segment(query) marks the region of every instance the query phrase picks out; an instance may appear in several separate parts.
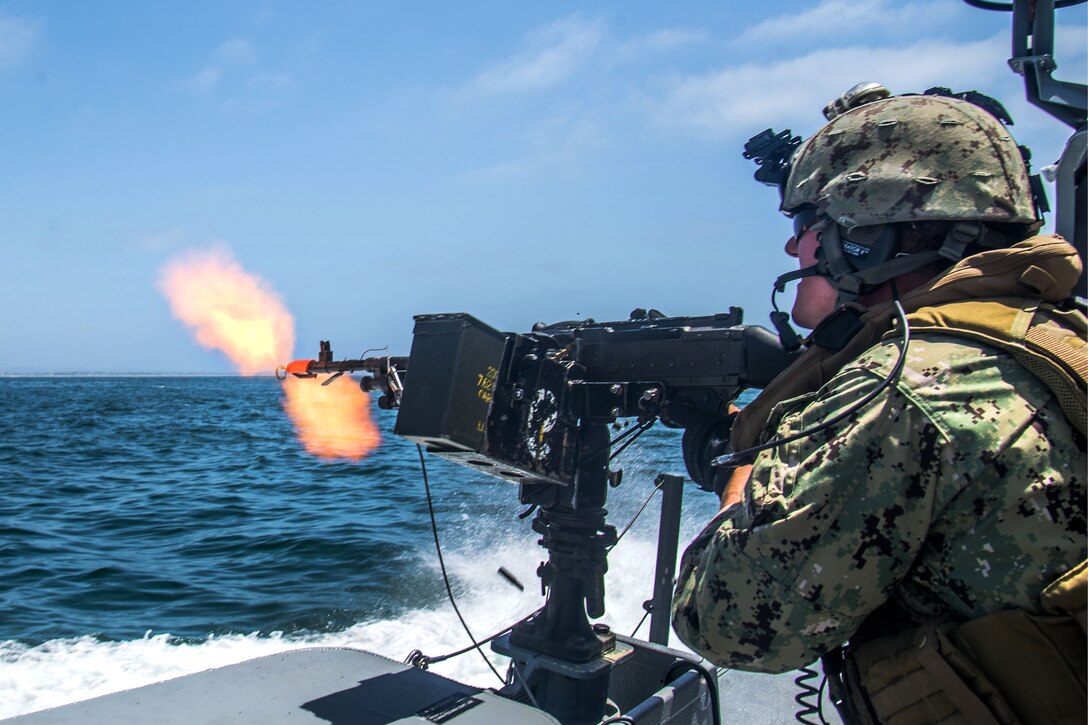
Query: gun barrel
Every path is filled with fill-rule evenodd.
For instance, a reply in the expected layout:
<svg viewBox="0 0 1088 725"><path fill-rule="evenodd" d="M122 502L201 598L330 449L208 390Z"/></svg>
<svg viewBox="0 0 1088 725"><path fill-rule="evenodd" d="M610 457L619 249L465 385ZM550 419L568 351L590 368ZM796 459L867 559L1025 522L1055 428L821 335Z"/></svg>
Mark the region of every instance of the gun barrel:
<svg viewBox="0 0 1088 725"><path fill-rule="evenodd" d="M297 360L289 362L285 367L286 373L299 377L313 377L319 374L347 373L360 371L381 374L387 374L392 368L402 373L407 370L409 357L403 356L383 356L339 361Z"/></svg>

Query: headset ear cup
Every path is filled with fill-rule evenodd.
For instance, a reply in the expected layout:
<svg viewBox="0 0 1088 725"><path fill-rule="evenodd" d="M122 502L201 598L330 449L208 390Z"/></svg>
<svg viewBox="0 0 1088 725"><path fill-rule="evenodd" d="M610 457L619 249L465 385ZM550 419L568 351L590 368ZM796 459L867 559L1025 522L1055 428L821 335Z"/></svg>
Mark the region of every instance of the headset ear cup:
<svg viewBox="0 0 1088 725"><path fill-rule="evenodd" d="M842 244L844 256L856 272L883 264L900 253L902 230L899 224L890 223L882 225L879 229L874 227L858 227L845 232L842 236Z"/></svg>

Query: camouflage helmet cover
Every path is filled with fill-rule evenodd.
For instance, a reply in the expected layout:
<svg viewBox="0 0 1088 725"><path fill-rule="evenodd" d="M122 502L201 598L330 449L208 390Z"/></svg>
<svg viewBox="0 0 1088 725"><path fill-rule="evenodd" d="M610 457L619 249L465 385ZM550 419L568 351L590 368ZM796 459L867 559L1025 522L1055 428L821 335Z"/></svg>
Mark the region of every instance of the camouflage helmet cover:
<svg viewBox="0 0 1088 725"><path fill-rule="evenodd" d="M865 104L833 119L795 151L781 209L790 215L803 205L814 205L844 226L864 226L896 222L934 220L972 220L997 222L1030 223L1036 220L1027 166L1015 141L996 118L978 106L958 99L933 96L899 96Z"/></svg>

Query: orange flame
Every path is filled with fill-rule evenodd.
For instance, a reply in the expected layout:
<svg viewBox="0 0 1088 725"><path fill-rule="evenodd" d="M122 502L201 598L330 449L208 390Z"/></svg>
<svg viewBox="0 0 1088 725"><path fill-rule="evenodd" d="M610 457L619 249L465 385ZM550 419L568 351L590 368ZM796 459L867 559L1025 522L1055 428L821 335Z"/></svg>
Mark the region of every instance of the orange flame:
<svg viewBox="0 0 1088 725"><path fill-rule="evenodd" d="M354 381L346 377L337 378L324 387L314 380L289 377L284 381L284 408L293 420L304 447L310 454L325 458L343 458L359 460L380 444L380 435L371 417L368 396Z"/></svg>
<svg viewBox="0 0 1088 725"><path fill-rule="evenodd" d="M278 295L267 281L244 270L224 249L212 249L185 254L167 263L160 276L160 288L168 299L174 316L195 330L196 339L205 348L218 349L227 355L242 374L251 375L270 370L290 356L294 345L294 321Z"/></svg>
<svg viewBox="0 0 1088 725"><path fill-rule="evenodd" d="M159 287L167 298L174 316L193 329L197 340L204 348L217 349L226 354L242 374L249 375L270 371L290 357L294 344L294 320L278 295L267 281L244 270L225 249L211 249L184 254L168 262L160 274ZM307 452L320 457L359 460L379 445L380 435L371 417L368 395L348 378L340 378L323 387L312 379L289 378L284 383L284 406Z"/></svg>

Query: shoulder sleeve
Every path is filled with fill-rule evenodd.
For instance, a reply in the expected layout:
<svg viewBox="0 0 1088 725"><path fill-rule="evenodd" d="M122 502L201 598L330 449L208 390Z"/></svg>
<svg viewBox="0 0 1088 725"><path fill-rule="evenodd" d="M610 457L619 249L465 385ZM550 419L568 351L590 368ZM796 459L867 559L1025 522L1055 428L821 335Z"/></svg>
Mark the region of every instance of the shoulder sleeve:
<svg viewBox="0 0 1088 725"><path fill-rule="evenodd" d="M937 486L955 465L947 440L922 409L912 403L907 393L893 385L865 406L831 428L759 455L743 502L719 514L685 552L681 564L673 613L674 627L679 637L696 651L721 665L765 672L781 672L811 663L821 654L848 639L868 614L884 603L922 547L932 516ZM896 345L879 345L836 376L813 398L783 415L776 431L782 437L818 425L850 409L882 383L898 353Z"/></svg>

